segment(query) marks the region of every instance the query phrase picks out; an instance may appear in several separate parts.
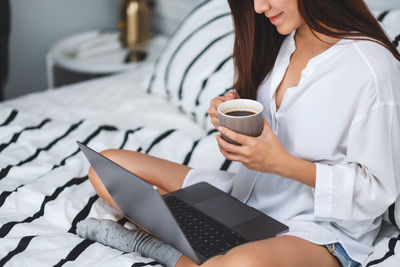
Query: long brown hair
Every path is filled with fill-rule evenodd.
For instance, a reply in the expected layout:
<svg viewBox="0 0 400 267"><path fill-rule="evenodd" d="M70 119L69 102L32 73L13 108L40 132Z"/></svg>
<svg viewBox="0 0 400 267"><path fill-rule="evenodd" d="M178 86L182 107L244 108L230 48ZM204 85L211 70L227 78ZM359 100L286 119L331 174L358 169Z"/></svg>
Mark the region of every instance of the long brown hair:
<svg viewBox="0 0 400 267"><path fill-rule="evenodd" d="M265 16L264 14L257 14L254 10L253 1L245 0L228 0L230 6L235 28L235 39L233 55L235 66L235 82L234 87L241 97L255 99L257 93L257 89L262 82L271 71L273 67L280 48L286 36L279 34L276 29ZM368 8L362 0L298 0L299 13L305 22L313 31L324 34L331 37L350 39L371 39L379 43L384 46L400 61L400 55L393 43L388 38L383 30Z"/></svg>

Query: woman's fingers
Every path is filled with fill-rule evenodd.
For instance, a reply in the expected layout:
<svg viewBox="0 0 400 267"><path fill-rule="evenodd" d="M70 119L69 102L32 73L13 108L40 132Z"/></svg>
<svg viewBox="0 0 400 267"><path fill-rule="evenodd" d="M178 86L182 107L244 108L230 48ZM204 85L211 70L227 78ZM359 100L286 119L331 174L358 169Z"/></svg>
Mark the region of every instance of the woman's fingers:
<svg viewBox="0 0 400 267"><path fill-rule="evenodd" d="M234 91L231 91L229 92L223 96L221 98L225 101L236 99L240 98L238 94Z"/></svg>
<svg viewBox="0 0 400 267"><path fill-rule="evenodd" d="M233 144L230 143L224 139L221 135L217 135L216 137L219 145L222 149L230 153L235 153L236 155L239 151L240 146Z"/></svg>
<svg viewBox="0 0 400 267"><path fill-rule="evenodd" d="M220 104L224 102L224 99L221 97L217 97L213 99L212 98L208 112L210 116L213 115L215 115L217 113L217 109Z"/></svg>
<svg viewBox="0 0 400 267"><path fill-rule="evenodd" d="M223 97L217 97L213 99L212 98L208 112L211 122L214 126L214 127L218 127L219 124L218 119L218 114L217 109L220 104L224 102L225 101L221 98Z"/></svg>
<svg viewBox="0 0 400 267"><path fill-rule="evenodd" d="M221 126L219 126L218 129L219 132L231 140L243 145L243 143L244 145L249 137L249 136L244 135L231 130L231 129ZM241 146L231 144L235 147L239 147ZM229 142L228 144L230 144Z"/></svg>
<svg viewBox="0 0 400 267"><path fill-rule="evenodd" d="M237 161L241 161L243 157L239 154L235 154L234 151L236 151L239 146L231 144L222 138L221 135L216 135L217 143L218 141L219 148L224 157L228 159L228 160Z"/></svg>
<svg viewBox="0 0 400 267"><path fill-rule="evenodd" d="M232 91L233 92L229 92L223 96L213 98L210 103L210 106L208 110L208 114L210 118L211 123L215 126L213 127L218 127L219 123L218 118L218 106L222 103L229 100L240 98L238 94L236 92Z"/></svg>
<svg viewBox="0 0 400 267"><path fill-rule="evenodd" d="M240 162L250 169L265 172L275 172L277 163L278 161L287 162L288 156L289 155L276 136L268 123L265 119L263 125L263 131L261 136L255 137L248 136L232 131L226 127L220 126L217 128L221 135L217 135L216 137L221 153L229 160ZM242 145L231 144L221 137L223 136L240 144Z"/></svg>

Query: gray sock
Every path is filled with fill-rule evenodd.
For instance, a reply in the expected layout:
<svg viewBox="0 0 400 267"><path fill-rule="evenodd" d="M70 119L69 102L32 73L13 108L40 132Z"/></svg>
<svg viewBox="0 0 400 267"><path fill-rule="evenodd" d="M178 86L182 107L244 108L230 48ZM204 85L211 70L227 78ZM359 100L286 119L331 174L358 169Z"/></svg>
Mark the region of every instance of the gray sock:
<svg viewBox="0 0 400 267"><path fill-rule="evenodd" d="M100 220L92 218L88 218L77 223L77 234L82 237L93 240L120 250L126 252L138 252L144 256L152 258L167 267L174 267L179 259L183 254L171 246L153 237L141 230L129 230L117 223L111 220Z"/></svg>

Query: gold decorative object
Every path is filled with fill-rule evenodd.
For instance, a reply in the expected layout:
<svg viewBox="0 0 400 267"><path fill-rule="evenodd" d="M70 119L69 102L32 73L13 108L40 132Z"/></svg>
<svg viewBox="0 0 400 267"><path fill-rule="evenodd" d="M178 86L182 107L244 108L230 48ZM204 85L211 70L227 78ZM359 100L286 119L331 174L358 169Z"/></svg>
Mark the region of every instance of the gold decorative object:
<svg viewBox="0 0 400 267"><path fill-rule="evenodd" d="M149 4L147 0L123 0L121 4L120 11L120 19L119 27L121 35L121 40L123 44L129 51L129 52L125 61L128 62L141 61L146 57L146 53L145 49L148 42L150 38L150 18L151 16L150 11Z"/></svg>

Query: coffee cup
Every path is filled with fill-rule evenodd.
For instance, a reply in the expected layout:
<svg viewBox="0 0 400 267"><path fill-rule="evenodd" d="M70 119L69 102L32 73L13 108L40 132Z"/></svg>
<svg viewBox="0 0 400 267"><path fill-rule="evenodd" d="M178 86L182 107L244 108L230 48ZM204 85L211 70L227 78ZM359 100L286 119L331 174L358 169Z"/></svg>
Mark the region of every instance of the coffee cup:
<svg viewBox="0 0 400 267"><path fill-rule="evenodd" d="M263 124L263 117L262 113L263 109L263 105L259 102L254 100L248 99L234 99L221 103L218 107L218 113L219 125L226 127L238 133L243 134L249 136L255 137L259 136L262 132ZM223 135L222 134L222 138L229 142L235 144L239 144Z"/></svg>

